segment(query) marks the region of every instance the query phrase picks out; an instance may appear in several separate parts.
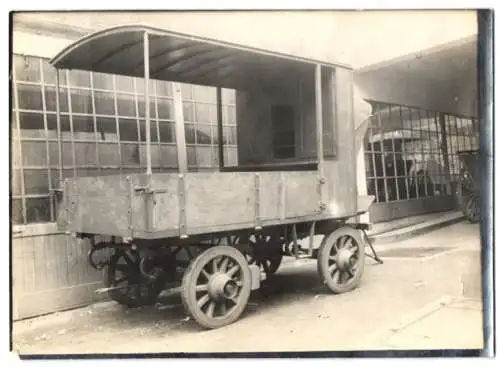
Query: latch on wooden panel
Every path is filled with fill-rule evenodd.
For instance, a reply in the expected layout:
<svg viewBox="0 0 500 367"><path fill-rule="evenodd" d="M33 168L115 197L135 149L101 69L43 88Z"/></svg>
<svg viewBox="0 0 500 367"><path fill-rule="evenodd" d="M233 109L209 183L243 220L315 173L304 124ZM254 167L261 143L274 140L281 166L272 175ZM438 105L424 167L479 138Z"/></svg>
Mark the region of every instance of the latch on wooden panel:
<svg viewBox="0 0 500 367"><path fill-rule="evenodd" d="M138 186L134 187L134 191L139 194L150 195L158 193L166 193L168 189L164 188L152 188L148 185L144 185L146 186Z"/></svg>
<svg viewBox="0 0 500 367"><path fill-rule="evenodd" d="M153 213L153 209L156 203L155 195L161 193L166 193L169 191L165 188L153 188L147 184L143 186L134 186L134 192L140 195L144 195L147 203L147 225L149 229L154 230L156 226L155 225L155 218Z"/></svg>

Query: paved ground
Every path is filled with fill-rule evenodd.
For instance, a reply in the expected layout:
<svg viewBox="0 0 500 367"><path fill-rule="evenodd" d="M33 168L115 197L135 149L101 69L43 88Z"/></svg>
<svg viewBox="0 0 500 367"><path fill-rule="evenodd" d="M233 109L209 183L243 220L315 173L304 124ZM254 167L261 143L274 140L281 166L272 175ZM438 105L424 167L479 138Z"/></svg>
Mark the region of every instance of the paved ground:
<svg viewBox="0 0 500 367"><path fill-rule="evenodd" d="M271 351L319 351L385 349L482 348L482 319L480 295L479 227L463 222L396 244L379 246L378 250L386 262L381 266L368 259L363 279L359 288L347 294L333 295L320 284L315 262L308 260L286 262L269 284L267 289L253 294L246 312L240 320L225 328L208 331L200 330L193 320L188 320L176 294L163 298L157 307L128 310L112 302L103 303L85 308L14 323L14 348L22 354L126 353L171 352L244 352ZM408 250L398 254L394 249L403 247ZM443 252L433 252L437 246Z"/></svg>

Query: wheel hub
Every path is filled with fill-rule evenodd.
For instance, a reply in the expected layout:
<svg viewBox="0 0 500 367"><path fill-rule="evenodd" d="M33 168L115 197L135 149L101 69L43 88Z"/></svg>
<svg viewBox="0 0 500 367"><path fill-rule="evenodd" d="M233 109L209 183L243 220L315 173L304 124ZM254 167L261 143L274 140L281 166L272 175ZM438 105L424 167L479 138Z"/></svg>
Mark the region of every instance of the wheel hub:
<svg viewBox="0 0 500 367"><path fill-rule="evenodd" d="M350 268L351 266L351 261L352 253L350 250L344 249L340 249L337 254L336 257L336 263L338 267L342 270L346 270Z"/></svg>
<svg viewBox="0 0 500 367"><path fill-rule="evenodd" d="M227 299L233 299L236 297L238 289L237 283L232 279L225 273L219 272L210 277L208 284L208 292L211 298L216 300Z"/></svg>

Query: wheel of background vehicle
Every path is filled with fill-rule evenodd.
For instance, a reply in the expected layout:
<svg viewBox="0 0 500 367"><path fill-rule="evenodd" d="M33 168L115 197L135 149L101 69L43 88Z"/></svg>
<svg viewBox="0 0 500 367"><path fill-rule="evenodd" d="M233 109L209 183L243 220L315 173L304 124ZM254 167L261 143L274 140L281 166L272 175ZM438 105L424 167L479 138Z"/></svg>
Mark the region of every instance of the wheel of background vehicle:
<svg viewBox="0 0 500 367"><path fill-rule="evenodd" d="M281 243L277 240L276 236L260 233L253 236L255 238L249 240L250 246L250 251L246 254L249 265L255 264L261 267L267 276L275 274L281 265L283 255Z"/></svg>
<svg viewBox="0 0 500 367"><path fill-rule="evenodd" d="M162 290L163 284L162 280L152 281L146 279L141 275L139 267L140 257L137 252L129 249L125 250L119 249L111 256L109 264L106 269L105 282L106 287L125 287L107 292L111 299L121 304L131 307L135 307L151 305L155 303L159 295Z"/></svg>
<svg viewBox="0 0 500 367"><path fill-rule="evenodd" d="M203 252L193 260L185 271L182 282L181 295L183 304L187 312L204 328L212 329L229 325L238 319L246 307L251 291L251 272L247 261L242 253L233 247L223 245L209 248Z"/></svg>
<svg viewBox="0 0 500 367"><path fill-rule="evenodd" d="M320 247L318 255L318 272L323 283L329 287L332 292L338 294L350 291L358 285L361 279L364 270L365 254L364 243L362 240L360 231L349 227L343 227L336 230L326 237L324 239Z"/></svg>
<svg viewBox="0 0 500 367"><path fill-rule="evenodd" d="M471 194L466 197L465 202L465 213L466 217L470 223L477 223L479 219L478 200L477 196L473 194Z"/></svg>

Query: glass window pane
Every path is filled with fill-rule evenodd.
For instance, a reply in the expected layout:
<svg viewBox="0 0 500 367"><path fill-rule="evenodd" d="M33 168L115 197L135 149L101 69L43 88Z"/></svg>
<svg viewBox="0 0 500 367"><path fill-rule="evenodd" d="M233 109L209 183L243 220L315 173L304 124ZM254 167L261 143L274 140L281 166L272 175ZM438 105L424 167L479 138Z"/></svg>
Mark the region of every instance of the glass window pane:
<svg viewBox="0 0 500 367"><path fill-rule="evenodd" d="M92 114L93 112L91 91L87 90L71 89L71 104L73 113L79 113Z"/></svg>
<svg viewBox="0 0 500 367"><path fill-rule="evenodd" d="M139 116L141 117L145 117L145 103L143 98L141 97L140 96L138 102L139 112ZM150 101L150 117L151 119L156 118L156 107L154 99L153 99L151 100Z"/></svg>
<svg viewBox="0 0 500 367"><path fill-rule="evenodd" d="M181 85L181 90L182 98L185 99L193 99L192 85L183 83Z"/></svg>
<svg viewBox="0 0 500 367"><path fill-rule="evenodd" d="M222 88L222 103L225 104L235 104L236 102L235 98L236 96L236 91L232 89L228 89Z"/></svg>
<svg viewBox="0 0 500 367"><path fill-rule="evenodd" d="M44 84L58 85L57 84L57 77L56 79L57 72L55 68L51 66L48 60L42 59L42 68ZM64 71L60 71L59 74L59 81L60 85L66 85L67 83L66 74Z"/></svg>
<svg viewBox="0 0 500 367"><path fill-rule="evenodd" d="M80 70L70 70L69 73L70 86L73 87L84 87L89 88L90 86L90 73L86 71Z"/></svg>
<svg viewBox="0 0 500 367"><path fill-rule="evenodd" d="M160 141L163 142L175 142L175 130L174 132L175 127L173 123L165 122L159 122L160 134Z"/></svg>
<svg viewBox="0 0 500 367"><path fill-rule="evenodd" d="M194 144L196 143L195 138L195 132L194 125L192 124L185 124L185 135L186 143L190 144Z"/></svg>
<svg viewBox="0 0 500 367"><path fill-rule="evenodd" d="M205 123L210 122L210 114L209 105L207 104L201 103L197 103L195 104L196 116L196 122L198 122Z"/></svg>
<svg viewBox="0 0 500 367"><path fill-rule="evenodd" d="M138 141L139 139L138 135L137 120L127 119L121 118L119 119L120 139L122 141Z"/></svg>
<svg viewBox="0 0 500 367"><path fill-rule="evenodd" d="M20 199L12 199L11 204L12 202L11 209L11 216L12 224L23 224L22 205L22 200Z"/></svg>
<svg viewBox="0 0 500 367"><path fill-rule="evenodd" d="M19 119L21 131L21 136L29 138L41 138L45 137L43 113L19 112Z"/></svg>
<svg viewBox="0 0 500 367"><path fill-rule="evenodd" d="M136 117L136 102L135 97L134 95L124 94L117 94L117 98L118 114L119 116Z"/></svg>
<svg viewBox="0 0 500 367"><path fill-rule="evenodd" d="M14 60L15 76L18 81L40 82L41 78L40 69L40 63L38 58L26 56L15 55Z"/></svg>
<svg viewBox="0 0 500 367"><path fill-rule="evenodd" d="M104 117L97 117L97 123L98 135L101 141L118 141L118 137L116 129L116 121L114 118Z"/></svg>
<svg viewBox="0 0 500 367"><path fill-rule="evenodd" d="M47 111L53 111L53 112L57 111L56 98L56 87L51 87L45 86L45 97L46 107ZM64 87L60 87L59 92L60 98L59 103L60 101L60 112L68 112L67 90L68 89Z"/></svg>
<svg viewBox="0 0 500 367"><path fill-rule="evenodd" d="M94 127L94 122L92 116L79 116L73 115L72 122L73 120L74 140L95 140Z"/></svg>
<svg viewBox="0 0 500 367"><path fill-rule="evenodd" d="M29 195L32 194L49 194L48 171L45 169L41 169L39 170L24 170L24 178L25 194Z"/></svg>
<svg viewBox="0 0 500 367"><path fill-rule="evenodd" d="M156 81L156 87L157 95L160 96L172 96L172 92L171 83L163 81Z"/></svg>
<svg viewBox="0 0 500 367"><path fill-rule="evenodd" d="M194 100L199 101L216 103L216 88L214 87L210 87L197 85L193 85L193 92Z"/></svg>
<svg viewBox="0 0 500 367"><path fill-rule="evenodd" d="M48 197L46 198L26 198L27 223L47 222L51 221L50 220L50 201Z"/></svg>
<svg viewBox="0 0 500 367"><path fill-rule="evenodd" d="M23 156L22 157L23 161L23 165L26 166L44 167L47 165L46 150L46 143L39 141L26 141L21 143L22 147Z"/></svg>
<svg viewBox="0 0 500 367"><path fill-rule="evenodd" d="M218 135L218 127L215 125L213 125L211 126L212 130L212 138L213 144L218 145L218 140L219 142Z"/></svg>
<svg viewBox="0 0 500 367"><path fill-rule="evenodd" d="M105 115L115 115L114 98L113 93L96 91L94 94L95 102L96 114Z"/></svg>
<svg viewBox="0 0 500 367"><path fill-rule="evenodd" d="M58 167L60 166L59 157L58 143L56 142L50 142L48 143L49 149L49 165L52 167Z"/></svg>
<svg viewBox="0 0 500 367"><path fill-rule="evenodd" d="M150 123L150 141L153 142L158 141L156 122L156 121L151 120ZM146 124L145 120L140 120L140 127L141 141L146 141Z"/></svg>
<svg viewBox="0 0 500 367"><path fill-rule="evenodd" d="M119 152L118 148L118 144L108 143L99 143L99 158L101 166L116 166L120 165Z"/></svg>
<svg viewBox="0 0 500 367"><path fill-rule="evenodd" d="M20 109L37 110L43 110L41 87L42 86L36 85L17 84L18 92L18 103Z"/></svg>
<svg viewBox="0 0 500 367"><path fill-rule="evenodd" d="M122 156L123 164L126 165L139 165L140 163L140 155L139 144L122 144L121 146L122 152Z"/></svg>
<svg viewBox="0 0 500 367"><path fill-rule="evenodd" d="M172 120L173 118L173 110L172 101L168 99L160 98L158 98L158 106L157 104L158 110L158 118Z"/></svg>
<svg viewBox="0 0 500 367"><path fill-rule="evenodd" d="M97 160L96 147L95 143L91 143L75 142L75 157L76 165L81 166L97 166Z"/></svg>
<svg viewBox="0 0 500 367"><path fill-rule="evenodd" d="M112 91L113 89L113 82L112 75L108 74L100 73L93 72L92 75L93 83L93 87L96 89L108 90Z"/></svg>
<svg viewBox="0 0 500 367"><path fill-rule="evenodd" d="M232 125L236 124L236 116L235 107L233 106L223 106L223 123L226 124L232 124Z"/></svg>
<svg viewBox="0 0 500 367"><path fill-rule="evenodd" d="M120 75L116 75L115 77L116 89L117 92L123 91L124 92L134 92L134 78L132 77L124 76Z"/></svg>
<svg viewBox="0 0 500 367"><path fill-rule="evenodd" d="M210 125L204 125L198 124L200 125L196 125L196 132L197 144L211 144L211 129Z"/></svg>
<svg viewBox="0 0 500 367"><path fill-rule="evenodd" d="M195 121L193 109L194 109L193 103L189 102L183 102L183 110L184 120L187 121L193 122Z"/></svg>
<svg viewBox="0 0 500 367"><path fill-rule="evenodd" d="M142 78L136 78L136 92L142 96L144 95L144 79ZM150 96L153 96L154 94L154 87L155 81L154 79L150 79L149 82L149 90Z"/></svg>

